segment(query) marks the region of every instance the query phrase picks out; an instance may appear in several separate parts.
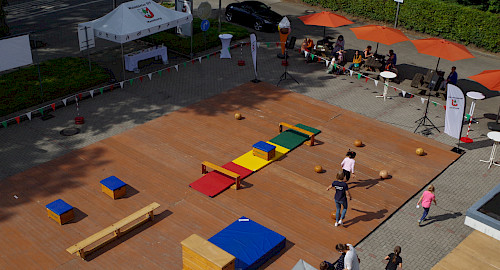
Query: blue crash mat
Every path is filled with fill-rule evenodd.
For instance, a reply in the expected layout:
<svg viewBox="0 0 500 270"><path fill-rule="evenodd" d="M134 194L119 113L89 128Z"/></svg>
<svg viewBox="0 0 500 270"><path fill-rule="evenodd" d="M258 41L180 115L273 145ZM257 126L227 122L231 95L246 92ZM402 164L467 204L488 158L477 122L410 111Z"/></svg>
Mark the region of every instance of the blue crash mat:
<svg viewBox="0 0 500 270"><path fill-rule="evenodd" d="M235 264L235 269L256 269L282 250L285 246L286 238L283 236L263 226L243 216L215 235L207 240L236 257Z"/></svg>

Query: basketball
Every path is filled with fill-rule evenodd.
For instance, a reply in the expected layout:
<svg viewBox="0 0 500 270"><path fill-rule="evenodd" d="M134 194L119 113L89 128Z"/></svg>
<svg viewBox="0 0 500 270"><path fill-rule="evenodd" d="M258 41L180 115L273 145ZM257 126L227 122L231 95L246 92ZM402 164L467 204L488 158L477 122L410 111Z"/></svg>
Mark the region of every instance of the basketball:
<svg viewBox="0 0 500 270"><path fill-rule="evenodd" d="M361 147L362 145L362 141L358 139L357 138L354 142L354 145L357 147Z"/></svg>
<svg viewBox="0 0 500 270"><path fill-rule="evenodd" d="M416 150L416 154L420 156L423 156L424 154L424 149L422 148L417 148Z"/></svg>
<svg viewBox="0 0 500 270"><path fill-rule="evenodd" d="M235 119L238 120L240 120L242 117L240 113L236 113L235 115Z"/></svg>
<svg viewBox="0 0 500 270"><path fill-rule="evenodd" d="M324 172L323 171L323 170L322 166L318 165L314 167L315 172L318 173Z"/></svg>
<svg viewBox="0 0 500 270"><path fill-rule="evenodd" d="M389 174L387 170L381 170L379 174L380 178L384 179L388 178Z"/></svg>

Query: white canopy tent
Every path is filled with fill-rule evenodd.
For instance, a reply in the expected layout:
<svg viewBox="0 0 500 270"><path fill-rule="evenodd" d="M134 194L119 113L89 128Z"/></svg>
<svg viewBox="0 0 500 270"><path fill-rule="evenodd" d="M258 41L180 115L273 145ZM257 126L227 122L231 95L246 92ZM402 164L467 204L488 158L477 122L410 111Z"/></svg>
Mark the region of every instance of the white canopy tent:
<svg viewBox="0 0 500 270"><path fill-rule="evenodd" d="M95 36L101 38L122 44L133 40L159 32L191 22L193 18L191 14L175 11L167 8L153 1L147 0L137 0L128 2L122 4L109 13L102 17L84 24L93 28Z"/></svg>
<svg viewBox="0 0 500 270"><path fill-rule="evenodd" d="M151 0L136 0L121 4L111 12L98 19L92 21L79 24L79 27L87 26L92 28L94 32L94 36L121 44L122 54L122 62L123 60L123 43L131 41L159 32L188 23L192 22L192 14L175 11L165 7ZM125 73L122 78L125 79Z"/></svg>

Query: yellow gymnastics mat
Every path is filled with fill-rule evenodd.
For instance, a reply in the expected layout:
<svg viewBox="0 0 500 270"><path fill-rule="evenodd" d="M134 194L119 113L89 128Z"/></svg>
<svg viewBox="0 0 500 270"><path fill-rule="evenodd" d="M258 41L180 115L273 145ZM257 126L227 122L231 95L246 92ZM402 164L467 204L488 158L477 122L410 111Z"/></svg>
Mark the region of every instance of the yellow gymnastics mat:
<svg viewBox="0 0 500 270"><path fill-rule="evenodd" d="M253 149L239 157L232 161L232 162L255 172L256 171L264 167L270 163L282 157L282 156L290 151L290 149L288 149L268 141L266 142L270 144L276 146L274 158L268 161L266 160L253 155Z"/></svg>

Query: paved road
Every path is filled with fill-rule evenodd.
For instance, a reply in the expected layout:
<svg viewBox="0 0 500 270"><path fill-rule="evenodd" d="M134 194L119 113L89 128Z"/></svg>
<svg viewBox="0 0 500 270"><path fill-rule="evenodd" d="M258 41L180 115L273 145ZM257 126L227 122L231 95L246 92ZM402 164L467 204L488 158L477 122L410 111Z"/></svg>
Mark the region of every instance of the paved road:
<svg viewBox="0 0 500 270"><path fill-rule="evenodd" d="M45 121L37 119L0 130L0 163L0 179L7 177L67 153L129 129L184 106L232 88L253 78L252 66L236 67L237 56L228 61L212 57L200 64L190 65L175 72L153 75L153 80L134 85L81 102L80 113L86 117L86 123L82 128L82 133L71 137L60 136L59 131L72 125L76 112L74 105L53 112L55 118ZM496 69L500 64L500 58L472 51L477 58L454 62L442 60L439 66L447 72L452 64L457 66L462 90L480 90L488 97L476 105L476 114L480 123L474 124L470 135L476 142L464 146L468 152L433 181L437 191L438 207L433 207L430 214L433 219L419 228L416 221L421 212L414 208L418 194L358 245L363 269L384 269L383 259L397 244L402 246L405 269L429 269L455 247L472 230L463 224L465 212L469 207L499 182L500 172L497 167L487 170L486 164L477 161L489 157L492 143L486 137L488 120L482 116L487 113L497 113L500 96L464 78L486 69ZM288 80L280 86L373 118L412 132L416 127L414 121L422 116L424 107L418 97L411 99L396 98L384 101L373 96L381 92L381 87L349 76L336 77L325 74L325 66L315 63L305 64L302 57L294 51L291 56L289 71L301 84ZM429 67L434 68L437 58L418 54L410 43L400 43L391 47L398 53L399 69L408 74ZM289 16L292 22L292 35L302 38L306 35L318 39L322 34L322 28L305 26L296 19L311 7L297 4L269 1L273 9ZM283 70L275 56L278 50L272 46L259 49L259 69L260 79L272 83L277 81ZM65 30L57 28L46 32L50 45L46 52L38 50L47 57L78 53L75 40L57 38L57 34ZM356 39L347 26L328 30L328 34L335 36L345 35L347 48L362 49L369 43ZM429 117L442 130L444 123L444 111L441 106L430 106ZM429 137L452 146L457 140L441 133L433 132ZM262 41L277 41L277 34L258 34ZM396 87L411 90L408 79ZM326 260L334 260L337 255L333 250L336 243L332 241L332 255ZM108 49L102 46L96 54L106 54ZM104 58L103 62L113 66L113 58ZM247 63L251 62L249 54L246 50L243 56ZM381 51L390 49L381 44ZM223 1L223 7L229 2ZM132 72L127 76L136 76Z"/></svg>

